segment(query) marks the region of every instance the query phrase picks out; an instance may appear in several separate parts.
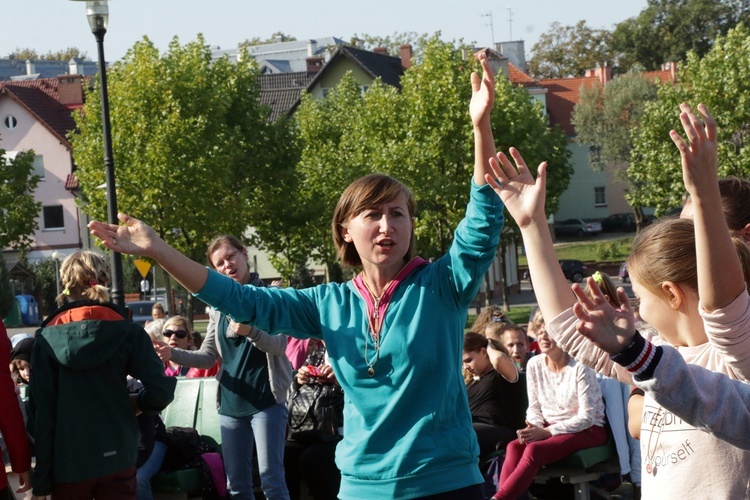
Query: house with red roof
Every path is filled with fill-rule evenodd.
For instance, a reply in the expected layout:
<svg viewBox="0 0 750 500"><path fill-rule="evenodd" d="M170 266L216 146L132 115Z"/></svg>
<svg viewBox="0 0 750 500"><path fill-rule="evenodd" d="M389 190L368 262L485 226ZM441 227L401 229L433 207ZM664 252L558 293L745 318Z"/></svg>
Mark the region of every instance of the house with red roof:
<svg viewBox="0 0 750 500"><path fill-rule="evenodd" d="M42 202L42 209L37 218L38 227L33 236L33 243L27 256L31 261L48 257L56 250L65 255L81 248L89 248L89 242L85 228L87 220L76 204L78 184L75 176L71 145L66 135L76 127L71 114L83 106L85 77L78 75L63 75L53 78L46 78L0 82L0 147L6 151L6 156L13 157L19 152L33 150L35 154L34 169L41 179L34 194L36 200ZM12 265L18 258L18 253L5 250L4 255L7 264Z"/></svg>
<svg viewBox="0 0 750 500"><path fill-rule="evenodd" d="M560 197L560 203L555 218L559 220L574 218L602 219L612 214L633 211L625 199L625 191L628 186L623 170L625 166L610 166L602 171L594 171L589 164L589 147L574 141L576 132L572 122L573 110L578 103L582 89L589 88L595 85L605 85L613 78L611 68L605 67L589 70L584 77L534 80L523 69L510 62L506 73L511 82L524 87L529 91L529 95L542 103L552 126L558 125L569 137L568 149L572 152L570 160L574 170L568 189ZM677 65L673 63L665 63L661 70L644 73L645 78L662 82L675 82Z"/></svg>

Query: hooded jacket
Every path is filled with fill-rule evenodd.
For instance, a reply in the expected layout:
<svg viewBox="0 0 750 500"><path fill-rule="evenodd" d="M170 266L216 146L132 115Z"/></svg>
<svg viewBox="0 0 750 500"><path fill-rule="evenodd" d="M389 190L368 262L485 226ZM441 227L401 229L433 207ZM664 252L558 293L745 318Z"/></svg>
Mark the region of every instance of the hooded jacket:
<svg viewBox="0 0 750 500"><path fill-rule="evenodd" d="M30 428L35 439L37 460L33 482L33 494L39 496L52 494L53 483L76 482L113 473L135 465L137 456L138 426L127 385L127 374L140 380L144 387L136 396L139 409L148 415L158 413L172 401L176 380L164 374L163 367L145 331L130 320L126 311L113 304L104 304L93 301L78 301L67 305L54 312L37 331L32 357L34 373L30 386L31 418Z"/></svg>

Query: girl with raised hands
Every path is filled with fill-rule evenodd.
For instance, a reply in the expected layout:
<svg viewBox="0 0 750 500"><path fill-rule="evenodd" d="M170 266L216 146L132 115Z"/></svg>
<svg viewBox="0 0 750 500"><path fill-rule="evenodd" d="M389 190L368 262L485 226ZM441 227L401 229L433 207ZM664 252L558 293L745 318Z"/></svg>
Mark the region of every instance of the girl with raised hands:
<svg viewBox="0 0 750 500"><path fill-rule="evenodd" d="M636 237L628 264L634 291L641 301L640 311L643 318L660 333L653 343L666 342L675 346L686 361L736 378L739 374L717 347L709 342L699 310L698 269L695 231L691 220L665 219L650 226ZM644 470L642 490L645 497L681 498L693 497L744 498L749 494L747 475L736 475L735 470L747 471L750 467L750 455L694 428L648 398L644 406L641 430L641 450ZM489 182L503 199L522 232L532 278L543 315L550 318L548 331L561 347L576 359L603 374L631 383L632 377L629 371L610 360L608 353L575 332L576 320L572 307L576 301L559 267L544 213L545 167L540 168L538 179L534 181L527 169L510 169L493 160L490 164L497 179L487 178ZM716 139L709 122L700 132L699 119L691 118L684 109L681 118L691 144L687 155L683 147L683 174L705 183L710 175L699 169L716 168L706 159L711 156L710 143ZM713 198L705 198L702 191L696 199L701 205L716 202ZM729 235L724 225L723 233L715 236L729 240ZM691 189L695 184L691 178Z"/></svg>
<svg viewBox="0 0 750 500"><path fill-rule="evenodd" d="M683 139L675 130L671 131L670 135L681 155L684 184L689 195L689 200L682 216L691 215L694 223L698 294L700 298L699 310L705 324L709 341L723 354L734 378L750 381L750 298L746 292L746 275L737 254L739 246L744 244L746 231L729 230L722 204L722 198L717 171L717 124L704 104L698 106L700 117L684 102L680 107L680 119L688 140ZM735 234L738 238L733 241L730 234Z"/></svg>
<svg viewBox="0 0 750 500"><path fill-rule="evenodd" d="M157 262L199 298L237 322L250 324L272 334L282 333L299 338L324 339L335 375L346 395L343 438L337 445L336 462L342 474L339 498L366 498L471 500L483 498L483 480L478 467L478 451L461 370L463 331L471 304L494 257L503 223L503 205L485 181L488 158L496 154L489 120L494 98L494 77L484 55L480 56L482 76L472 73L470 113L475 136L475 161L466 216L459 224L448 253L431 263L415 256L414 234L415 200L407 186L384 174L372 174L354 181L339 198L332 222L333 241L342 263L362 270L351 282L325 284L301 290L266 288L244 285L190 260L159 238L147 224L120 213L121 226L92 221L88 227L111 250L153 257Z"/></svg>

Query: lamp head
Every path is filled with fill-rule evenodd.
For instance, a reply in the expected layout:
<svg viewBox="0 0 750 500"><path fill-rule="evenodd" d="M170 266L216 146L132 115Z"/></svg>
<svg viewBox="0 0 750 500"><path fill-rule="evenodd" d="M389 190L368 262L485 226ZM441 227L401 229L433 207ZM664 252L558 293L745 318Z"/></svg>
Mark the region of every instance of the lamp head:
<svg viewBox="0 0 750 500"><path fill-rule="evenodd" d="M100 33L101 34L106 33L108 21L108 0L70 0L73 1L86 1L86 10L88 19L91 29L94 34Z"/></svg>

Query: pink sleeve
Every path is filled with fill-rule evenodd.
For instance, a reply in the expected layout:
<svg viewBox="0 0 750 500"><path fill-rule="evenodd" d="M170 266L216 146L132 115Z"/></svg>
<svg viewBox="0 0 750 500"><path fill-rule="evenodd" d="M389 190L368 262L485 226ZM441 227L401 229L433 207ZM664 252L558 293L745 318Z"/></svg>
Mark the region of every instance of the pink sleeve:
<svg viewBox="0 0 750 500"><path fill-rule="evenodd" d="M721 355L728 366L729 370L738 380L750 381L750 296L745 289L732 303L711 313L705 312L699 304L699 308L709 342L714 346Z"/></svg>

